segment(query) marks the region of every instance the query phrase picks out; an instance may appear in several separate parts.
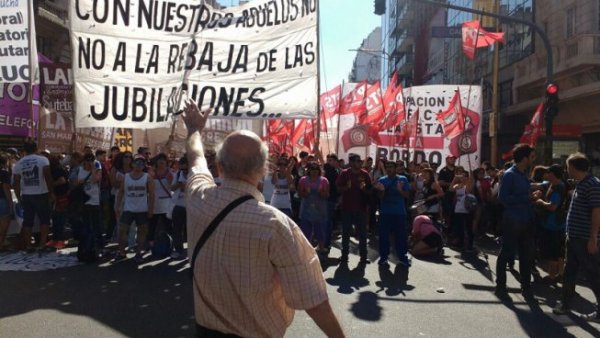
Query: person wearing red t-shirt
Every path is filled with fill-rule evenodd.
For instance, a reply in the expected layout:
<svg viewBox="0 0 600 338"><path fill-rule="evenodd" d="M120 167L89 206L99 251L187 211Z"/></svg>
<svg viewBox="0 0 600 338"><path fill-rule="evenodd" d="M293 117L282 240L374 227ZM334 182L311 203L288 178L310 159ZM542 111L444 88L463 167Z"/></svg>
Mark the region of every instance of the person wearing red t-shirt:
<svg viewBox="0 0 600 338"><path fill-rule="evenodd" d="M367 235L366 228L369 198L372 187L371 179L368 172L362 168L362 161L359 155L354 154L349 156L350 168L343 170L336 182L338 190L342 197L341 201L342 217L342 251L341 262L348 262L350 236L352 227L354 224L358 236L359 242L360 264L368 264L367 253Z"/></svg>

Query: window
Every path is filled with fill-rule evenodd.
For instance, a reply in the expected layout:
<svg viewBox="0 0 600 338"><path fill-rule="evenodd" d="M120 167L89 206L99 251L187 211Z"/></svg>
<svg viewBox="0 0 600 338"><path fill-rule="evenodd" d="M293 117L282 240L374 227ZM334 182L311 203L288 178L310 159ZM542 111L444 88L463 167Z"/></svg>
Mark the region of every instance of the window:
<svg viewBox="0 0 600 338"><path fill-rule="evenodd" d="M569 38L574 36L576 32L576 15L575 7L570 7L566 12L566 38Z"/></svg>

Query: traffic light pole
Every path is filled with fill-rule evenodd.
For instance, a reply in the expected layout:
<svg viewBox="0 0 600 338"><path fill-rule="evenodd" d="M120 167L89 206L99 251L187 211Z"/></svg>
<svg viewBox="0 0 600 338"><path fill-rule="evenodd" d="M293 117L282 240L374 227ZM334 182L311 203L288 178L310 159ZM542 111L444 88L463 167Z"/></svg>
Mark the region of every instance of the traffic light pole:
<svg viewBox="0 0 600 338"><path fill-rule="evenodd" d="M547 83L551 83L553 79L553 54L549 39L544 29L533 22L525 19L503 15L455 5L443 2L439 2L432 0L412 0L419 2L447 8L494 18L504 22L523 24L533 29L538 34L541 39L547 54ZM552 161L552 143L553 139L552 130L554 114L545 114L545 122L546 126L544 150L544 161L548 166Z"/></svg>

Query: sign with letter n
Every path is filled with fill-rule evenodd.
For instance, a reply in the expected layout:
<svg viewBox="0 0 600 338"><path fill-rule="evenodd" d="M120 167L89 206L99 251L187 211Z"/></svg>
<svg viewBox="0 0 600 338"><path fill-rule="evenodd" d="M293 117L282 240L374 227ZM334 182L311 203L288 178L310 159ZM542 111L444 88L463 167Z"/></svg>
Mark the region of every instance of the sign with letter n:
<svg viewBox="0 0 600 338"><path fill-rule="evenodd" d="M214 116L218 118L251 119L281 118L286 119L313 118L317 115L318 89L317 14L319 0L291 0L287 1L255 0L241 6L217 9L200 0L120 0L106 1L78 0L70 2L70 24L73 53L72 60L76 102L76 126L82 127L157 128L170 126L174 115L182 108L185 99L194 99L202 109L212 108Z"/></svg>

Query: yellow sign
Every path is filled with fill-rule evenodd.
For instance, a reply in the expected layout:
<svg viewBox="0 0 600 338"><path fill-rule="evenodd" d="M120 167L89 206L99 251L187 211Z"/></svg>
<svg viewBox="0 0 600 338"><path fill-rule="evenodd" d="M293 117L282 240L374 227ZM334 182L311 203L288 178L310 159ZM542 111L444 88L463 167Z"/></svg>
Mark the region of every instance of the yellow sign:
<svg viewBox="0 0 600 338"><path fill-rule="evenodd" d="M114 145L118 146L121 152L129 151L127 152L133 152L133 142L132 129L126 128L116 128L114 136Z"/></svg>

